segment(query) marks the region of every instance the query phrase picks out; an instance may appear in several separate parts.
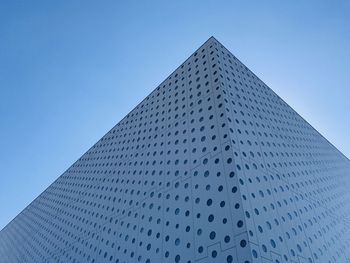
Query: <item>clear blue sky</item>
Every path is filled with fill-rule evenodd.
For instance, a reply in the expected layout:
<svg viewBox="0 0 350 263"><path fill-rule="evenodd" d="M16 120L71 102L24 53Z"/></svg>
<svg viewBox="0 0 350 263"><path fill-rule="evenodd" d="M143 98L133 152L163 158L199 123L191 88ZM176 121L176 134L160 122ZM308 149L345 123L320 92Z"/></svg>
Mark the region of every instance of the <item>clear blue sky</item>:
<svg viewBox="0 0 350 263"><path fill-rule="evenodd" d="M0 229L14 217L147 95L209 37L213 35L221 42L299 113L346 155L350 157L350 83L350 1L141 1L124 4L120 1L25 1L1 0L0 5L0 215Z"/></svg>

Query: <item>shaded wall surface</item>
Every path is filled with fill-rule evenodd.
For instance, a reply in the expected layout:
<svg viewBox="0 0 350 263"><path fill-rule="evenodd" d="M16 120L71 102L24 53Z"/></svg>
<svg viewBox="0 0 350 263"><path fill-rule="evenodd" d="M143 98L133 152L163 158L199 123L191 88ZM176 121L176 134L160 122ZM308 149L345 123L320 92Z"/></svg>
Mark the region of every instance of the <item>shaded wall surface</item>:
<svg viewBox="0 0 350 263"><path fill-rule="evenodd" d="M350 161L322 136L214 38L210 38L160 85L3 229L0 233L0 262L141 262L148 263L171 262L197 263L212 262L273 262L277 263L288 262L350 262Z"/></svg>

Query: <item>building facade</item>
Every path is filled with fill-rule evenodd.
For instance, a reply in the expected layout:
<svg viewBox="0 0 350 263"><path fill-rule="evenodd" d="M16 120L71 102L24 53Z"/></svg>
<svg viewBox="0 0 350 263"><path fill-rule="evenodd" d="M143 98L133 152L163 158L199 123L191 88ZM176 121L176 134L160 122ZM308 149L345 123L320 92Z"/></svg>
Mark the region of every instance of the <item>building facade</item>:
<svg viewBox="0 0 350 263"><path fill-rule="evenodd" d="M79 262L150 263L169 262L197 263L212 262L229 263L240 262L283 263L350 262L350 161L311 126L213 37L208 40L132 111L104 136L0 232L0 262Z"/></svg>

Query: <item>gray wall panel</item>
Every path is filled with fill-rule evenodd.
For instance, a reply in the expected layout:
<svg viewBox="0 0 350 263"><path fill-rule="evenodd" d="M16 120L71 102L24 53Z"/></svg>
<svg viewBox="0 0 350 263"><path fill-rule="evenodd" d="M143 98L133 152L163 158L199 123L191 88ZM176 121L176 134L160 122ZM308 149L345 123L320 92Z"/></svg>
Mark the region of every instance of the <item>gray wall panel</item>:
<svg viewBox="0 0 350 263"><path fill-rule="evenodd" d="M112 129L0 232L0 257L2 262L177 262L193 263L216 262L257 262L261 263L302 262L350 262L350 225L349 160L323 137L214 38L210 38L146 98Z"/></svg>

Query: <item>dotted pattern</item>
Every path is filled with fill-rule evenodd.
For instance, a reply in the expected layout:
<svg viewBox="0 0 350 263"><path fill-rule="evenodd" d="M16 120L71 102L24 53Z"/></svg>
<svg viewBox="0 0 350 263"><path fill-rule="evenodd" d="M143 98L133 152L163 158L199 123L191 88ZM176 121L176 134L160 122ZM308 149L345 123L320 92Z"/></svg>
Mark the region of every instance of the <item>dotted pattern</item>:
<svg viewBox="0 0 350 263"><path fill-rule="evenodd" d="M144 100L76 162L0 232L0 257L3 262L141 262L147 263L170 262L198 263L211 262L276 262L350 262L350 197L349 160L325 139L215 39L210 38Z"/></svg>

